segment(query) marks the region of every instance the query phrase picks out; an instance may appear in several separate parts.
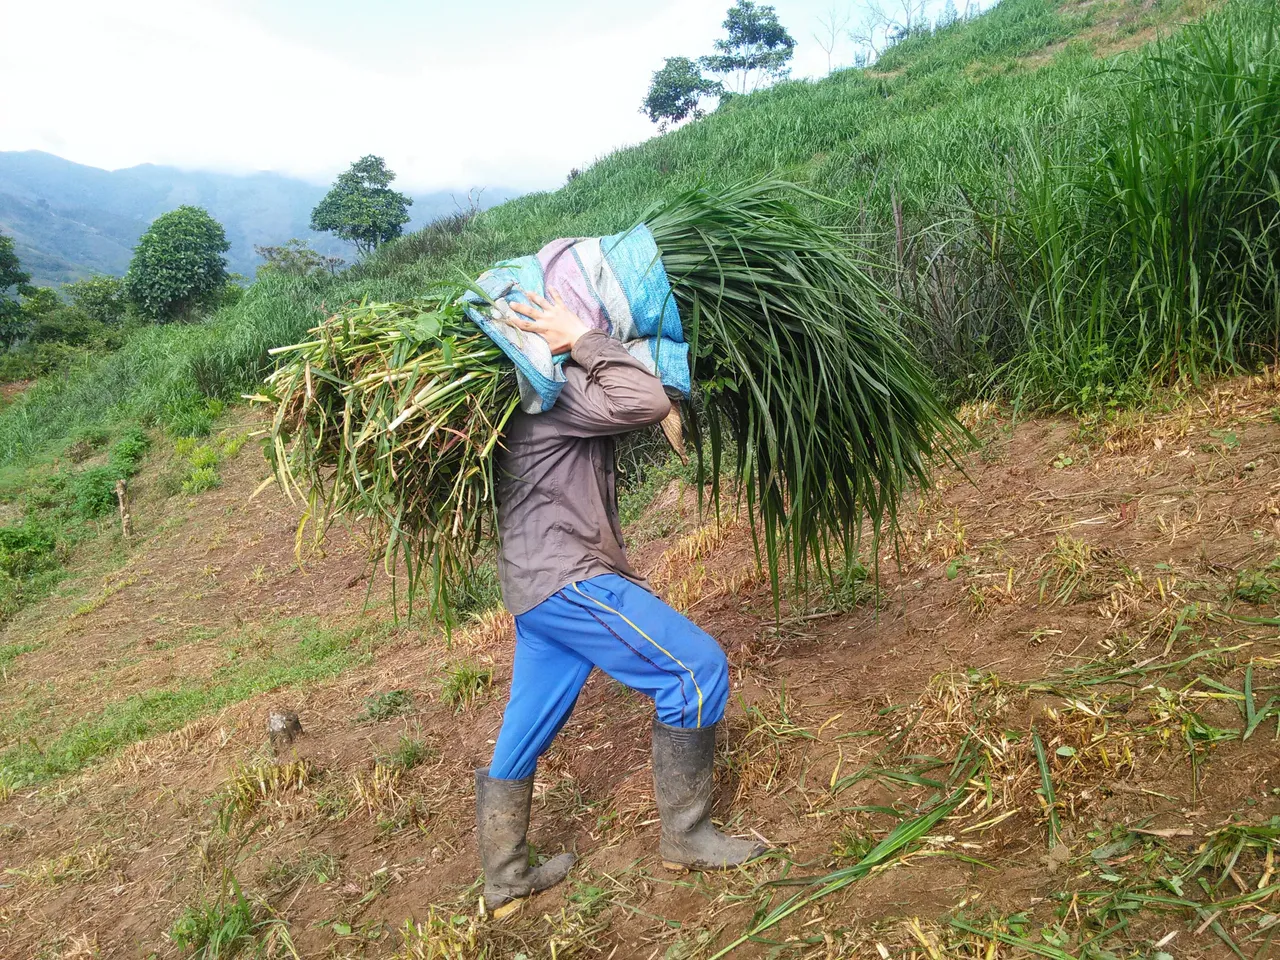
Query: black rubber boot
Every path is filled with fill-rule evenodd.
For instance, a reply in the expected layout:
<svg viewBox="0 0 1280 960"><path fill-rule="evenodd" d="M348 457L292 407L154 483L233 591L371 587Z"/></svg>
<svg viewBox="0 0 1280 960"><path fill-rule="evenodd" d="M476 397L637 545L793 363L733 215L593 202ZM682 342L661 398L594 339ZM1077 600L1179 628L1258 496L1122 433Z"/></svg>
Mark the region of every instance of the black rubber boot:
<svg viewBox="0 0 1280 960"><path fill-rule="evenodd" d="M711 821L715 726L688 729L669 726L655 720L653 726L653 770L656 799L661 819L660 855L666 867L673 869L724 869L740 865L768 851L767 844L729 837L714 827Z"/></svg>
<svg viewBox="0 0 1280 960"><path fill-rule="evenodd" d="M526 836L529 822L533 787L533 776L520 780L493 779L488 776L488 768L476 769L477 823L479 848L485 876L484 907L499 918L516 907L515 901L555 885L564 879L576 859L572 853L560 854L540 866L530 866Z"/></svg>

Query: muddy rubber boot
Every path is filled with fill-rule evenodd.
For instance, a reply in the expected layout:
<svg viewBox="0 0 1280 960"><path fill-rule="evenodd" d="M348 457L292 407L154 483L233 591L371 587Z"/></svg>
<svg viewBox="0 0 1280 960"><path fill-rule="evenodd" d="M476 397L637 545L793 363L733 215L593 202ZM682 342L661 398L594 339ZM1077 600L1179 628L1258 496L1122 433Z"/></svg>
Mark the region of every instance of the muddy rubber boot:
<svg viewBox="0 0 1280 960"><path fill-rule="evenodd" d="M533 787L533 776L520 780L493 779L488 776L488 768L476 769L476 784L478 843L485 876L484 897L485 908L499 919L518 907L520 899L555 885L564 879L576 859L572 853L560 854L540 866L530 866L526 836L529 822Z"/></svg>
<svg viewBox="0 0 1280 960"><path fill-rule="evenodd" d="M703 870L724 869L742 864L767 852L768 846L762 843L729 837L714 827L711 820L715 727L687 728L670 727L656 720L653 725L653 772L656 798L661 820L660 855L666 868Z"/></svg>

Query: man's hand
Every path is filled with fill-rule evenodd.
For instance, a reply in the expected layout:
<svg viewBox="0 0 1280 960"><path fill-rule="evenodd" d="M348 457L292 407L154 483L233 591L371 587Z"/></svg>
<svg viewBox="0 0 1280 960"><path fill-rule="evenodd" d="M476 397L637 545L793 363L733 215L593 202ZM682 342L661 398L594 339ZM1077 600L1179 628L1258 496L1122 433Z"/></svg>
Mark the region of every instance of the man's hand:
<svg viewBox="0 0 1280 960"><path fill-rule="evenodd" d="M538 334L546 340L553 355L569 352L580 337L590 329L579 317L566 307L556 289L547 288L554 304L532 291L525 291L532 305L528 306L521 303L511 303L510 307L515 312L529 319L510 318L510 322L520 330Z"/></svg>

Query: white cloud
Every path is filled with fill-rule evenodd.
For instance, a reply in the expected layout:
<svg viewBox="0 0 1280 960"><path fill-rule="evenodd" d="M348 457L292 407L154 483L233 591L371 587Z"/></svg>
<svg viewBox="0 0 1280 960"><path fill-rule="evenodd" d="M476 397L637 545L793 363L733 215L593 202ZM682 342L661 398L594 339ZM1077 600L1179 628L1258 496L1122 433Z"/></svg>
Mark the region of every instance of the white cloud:
<svg viewBox="0 0 1280 960"><path fill-rule="evenodd" d="M43 149L82 163L111 168L149 162L199 169L274 170L325 183L363 153L383 155L406 189L463 188L475 185L539 188L560 184L569 170L653 134L652 125L637 111L651 74L667 56L708 53L731 0L546 0L470 0L414 0L353 3L343 0L0 0L0 18L7 40L0 64L0 150ZM798 42L795 75L825 74L826 59L811 35L831 0L775 0L780 18ZM310 42L296 39L303 24Z"/></svg>
<svg viewBox="0 0 1280 960"><path fill-rule="evenodd" d="M293 42L229 7L171 0L125 0L111 4L82 0L4 1L6 33L13 37L48 38L40 43L10 44L0 65L0 88L15 92L0 107L0 149L43 149L92 165L115 168L145 161L206 169L270 169L323 181L364 152L384 155L407 188L456 187L486 184L531 188L557 184L571 168L653 132L637 109L649 76L678 37L711 37L723 15L724 0L668 0L649 9L644 22L613 26L596 21L589 29L576 29L571 18L517 38L425 42L421 59L383 62L384 51L354 49L343 55Z"/></svg>

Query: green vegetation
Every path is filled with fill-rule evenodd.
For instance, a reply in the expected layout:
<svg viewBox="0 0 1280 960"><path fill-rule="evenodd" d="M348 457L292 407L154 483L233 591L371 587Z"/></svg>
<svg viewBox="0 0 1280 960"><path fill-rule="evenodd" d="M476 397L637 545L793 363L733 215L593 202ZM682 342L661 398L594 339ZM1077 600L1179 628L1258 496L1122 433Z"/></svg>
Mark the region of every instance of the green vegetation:
<svg viewBox="0 0 1280 960"><path fill-rule="evenodd" d="M354 665L366 661L377 635L368 635L364 628L324 629L312 618L283 620L263 629L251 646L230 640L227 663L205 678L192 678L170 689L153 689L110 702L97 712L60 731L34 730L31 717L16 714L0 721L0 738L13 744L0 753L0 783L19 786L67 775L136 741L174 730L198 717L262 692L314 682L337 674Z"/></svg>
<svg viewBox="0 0 1280 960"><path fill-rule="evenodd" d="M289 276L302 277L327 274L331 276L346 263L341 257L325 256L316 251L305 241L294 238L279 246L255 246L255 252L265 261L258 269L258 274L275 271Z"/></svg>
<svg viewBox="0 0 1280 960"><path fill-rule="evenodd" d="M255 944L254 932L258 924L255 910L236 882L227 895L196 906L185 908L169 931L169 937L178 949L190 952L191 956L209 960L233 957Z"/></svg>
<svg viewBox="0 0 1280 960"><path fill-rule="evenodd" d="M370 695L364 699L363 709L356 719L360 722L375 722L404 715L413 711L413 699L410 690L397 689Z"/></svg>
<svg viewBox="0 0 1280 960"><path fill-rule="evenodd" d="M1126 42L1161 24L1171 33L1181 9L1175 1L1062 8L1050 0L1006 0L983 17L903 39L868 70L843 70L820 82L786 82L730 101L697 123L606 158L554 193L534 194L391 241L337 277L265 275L237 303L197 329L142 329L122 348L55 382L41 383L0 413L0 462L23 460L85 426L159 422L168 403L207 396L229 401L258 383L272 367L267 348L296 341L321 318L320 305L410 299L432 279L474 273L500 257L527 253L555 236L603 235L636 220L653 201L692 187L772 173L805 183L838 201L813 212L870 245L889 266L879 282L902 295L910 336L955 398L1000 391L1028 403L1065 407L1122 403L1144 396L1151 379L1195 378L1254 362L1275 339L1275 258L1264 230L1277 209L1260 184L1275 135L1278 55L1267 2L1236 0L1163 41L1159 49L1127 53L1109 61L1092 57L1093 47ZM1180 220L1141 211L1186 211Z"/></svg>
<svg viewBox="0 0 1280 960"><path fill-rule="evenodd" d="M1236 582L1229 595L1229 599L1237 599L1253 604L1267 604L1280 592L1280 558L1261 569L1246 569L1238 573Z"/></svg>
<svg viewBox="0 0 1280 960"><path fill-rule="evenodd" d="M122 430L112 444L106 431L90 430L75 436L65 448L65 456L72 463L52 470L46 462L24 469L10 467L0 474L0 504L10 504L19 518L0 527L0 619L8 618L27 604L46 595L64 575L63 563L74 545L100 532L100 521L117 511L116 484L135 475L150 445L150 438L137 427Z"/></svg>
<svg viewBox="0 0 1280 960"><path fill-rule="evenodd" d="M224 255L230 247L222 227L202 208L184 205L157 218L138 242L124 283L130 300L145 317L158 322L193 319L197 310L215 303L221 296L228 280Z"/></svg>
<svg viewBox="0 0 1280 960"><path fill-rule="evenodd" d="M454 708L455 712L461 712L468 706L483 692L491 687L493 680L493 669L468 660L459 660L445 669L438 678L442 702Z"/></svg>
<svg viewBox="0 0 1280 960"><path fill-rule="evenodd" d="M436 751L420 739L402 735L399 740L396 749L390 754L378 761L388 766L404 771L410 770L436 755Z"/></svg>
<svg viewBox="0 0 1280 960"><path fill-rule="evenodd" d="M321 316L310 301L322 292L320 284L305 279L271 276L253 285L239 304L222 310L212 322L195 326L153 325L137 330L119 350L96 358L60 378L41 380L0 414L0 463L30 463L82 430L161 425L180 435L208 433L220 407L208 400L227 401L260 381L271 365L267 350L298 335Z"/></svg>
<svg viewBox="0 0 1280 960"><path fill-rule="evenodd" d="M179 438L174 445L174 453L180 468L176 483L183 494L193 496L219 486L222 481L217 469L225 460L235 456L247 441L247 434L225 431L211 441L202 443L196 437L207 434L208 430L204 428L203 433L193 432ZM205 426L198 420L185 425L189 428L201 429Z"/></svg>
<svg viewBox="0 0 1280 960"><path fill-rule="evenodd" d="M218 888L214 896L184 908L168 932L168 937L179 950L194 960L226 960L245 955L273 957L298 955L286 923L275 916L266 900L246 896L235 872L240 863L251 851L250 844L256 831L254 824L243 831L233 831L234 821L224 815L219 822L219 841L208 856L221 861L217 870Z"/></svg>
<svg viewBox="0 0 1280 960"><path fill-rule="evenodd" d="M311 213L311 229L333 233L342 239L354 244L359 254L368 254L381 244L400 236L403 227L410 219L407 208L414 202L411 198L389 188L396 175L387 168L384 159L368 154L352 164L348 170L341 174L329 192Z"/></svg>
<svg viewBox="0 0 1280 960"><path fill-rule="evenodd" d="M30 274L22 270L19 260L14 250L14 244L11 237L0 234L0 344L7 348L21 334L23 326L21 308L15 295L22 295L30 291Z"/></svg>
<svg viewBox="0 0 1280 960"><path fill-rule="evenodd" d="M19 285L20 300L6 299L0 301L0 309L5 315L0 324L0 341L5 346L0 356L0 383L27 380L55 372L120 347L137 326L137 319L125 297L122 280L112 277L96 276L67 285L62 289L67 301L52 288Z"/></svg>

